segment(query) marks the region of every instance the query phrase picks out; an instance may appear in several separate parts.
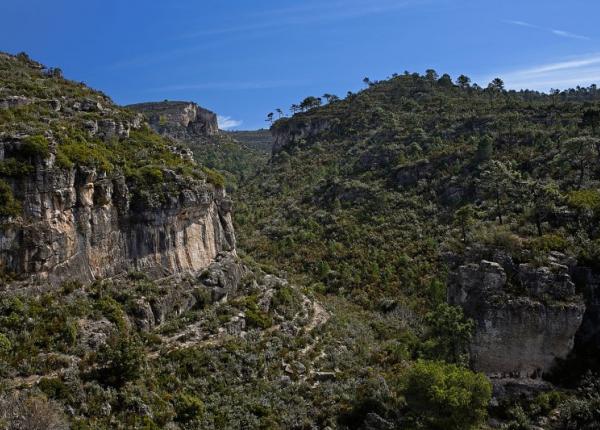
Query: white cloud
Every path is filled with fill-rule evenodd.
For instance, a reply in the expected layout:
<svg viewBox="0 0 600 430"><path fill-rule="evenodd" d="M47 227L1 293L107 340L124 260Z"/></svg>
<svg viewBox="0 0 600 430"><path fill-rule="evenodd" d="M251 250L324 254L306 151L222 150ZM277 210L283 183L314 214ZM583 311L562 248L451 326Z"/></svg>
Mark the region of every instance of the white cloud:
<svg viewBox="0 0 600 430"><path fill-rule="evenodd" d="M562 60L506 72L497 74L504 80L506 88L517 89L528 89L546 91L552 88L562 89L578 86L588 86L594 83L600 83L600 53L592 53L584 56ZM488 82L496 76L488 76L481 82Z"/></svg>
<svg viewBox="0 0 600 430"><path fill-rule="evenodd" d="M567 38L583 40L591 40L591 38L587 36L577 34L562 30L542 27L528 22L516 20L503 20L502 22L507 24L524 27L545 31L549 32L557 36Z"/></svg>
<svg viewBox="0 0 600 430"><path fill-rule="evenodd" d="M525 27L538 29L541 28L537 26L529 23L527 22L515 20L505 20L502 22L509 24Z"/></svg>
<svg viewBox="0 0 600 430"><path fill-rule="evenodd" d="M590 40L590 38L586 36L576 34L572 33L566 31L553 29L552 32L554 34L562 37L578 39L585 40Z"/></svg>
<svg viewBox="0 0 600 430"><path fill-rule="evenodd" d="M217 116L217 117L219 129L226 130L233 128L238 127L242 125L243 121L234 119L229 116L219 116L221 115Z"/></svg>

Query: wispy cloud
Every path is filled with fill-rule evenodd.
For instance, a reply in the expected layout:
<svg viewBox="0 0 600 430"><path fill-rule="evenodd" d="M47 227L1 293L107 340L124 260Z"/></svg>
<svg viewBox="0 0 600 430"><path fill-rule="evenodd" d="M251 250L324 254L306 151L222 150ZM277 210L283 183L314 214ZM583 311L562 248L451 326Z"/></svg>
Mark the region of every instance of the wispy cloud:
<svg viewBox="0 0 600 430"><path fill-rule="evenodd" d="M524 27L540 29L541 28L537 26L527 22L515 20L503 20L504 23L520 26Z"/></svg>
<svg viewBox="0 0 600 430"><path fill-rule="evenodd" d="M554 34L562 37L578 39L583 40L590 40L590 37L576 34L569 32L566 31L553 29L552 32Z"/></svg>
<svg viewBox="0 0 600 430"><path fill-rule="evenodd" d="M544 27L527 22L523 21L515 20L503 20L502 22L512 25L530 28L545 31L557 36L565 38L569 38L583 40L591 40L591 38L587 36L577 34L567 31L563 30Z"/></svg>
<svg viewBox="0 0 600 430"><path fill-rule="evenodd" d="M241 24L224 27L203 29L180 35L177 39L188 39L230 33L245 33L253 31L267 30L286 29L292 26L317 24L350 19L385 13L403 9L414 4L423 4L431 0L358 0L346 1L323 1L285 8L273 9L257 12L251 16L259 22L255 24Z"/></svg>
<svg viewBox="0 0 600 430"><path fill-rule="evenodd" d="M499 74L504 81L507 88L518 89L528 89L546 91L552 88L565 88L577 86L588 86L594 83L600 83L600 53L593 53L588 55L572 58L564 59L557 61L514 70ZM493 77L488 76L484 82L490 81Z"/></svg>
<svg viewBox="0 0 600 430"><path fill-rule="evenodd" d="M301 86L307 84L303 81L287 80L269 80L265 81L233 82L211 82L171 85L160 87L152 88L147 91L151 92L180 91L205 90L235 91L244 90L267 89L290 87Z"/></svg>
<svg viewBox="0 0 600 430"><path fill-rule="evenodd" d="M234 119L229 116L219 116L221 115L217 116L218 124L219 128L223 130L227 130L233 128L241 126L243 123L243 121Z"/></svg>

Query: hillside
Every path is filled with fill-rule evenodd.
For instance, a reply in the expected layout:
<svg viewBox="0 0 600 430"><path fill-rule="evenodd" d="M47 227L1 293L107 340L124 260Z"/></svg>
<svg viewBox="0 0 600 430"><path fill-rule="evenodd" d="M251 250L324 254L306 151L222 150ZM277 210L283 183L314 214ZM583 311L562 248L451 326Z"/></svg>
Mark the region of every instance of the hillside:
<svg viewBox="0 0 600 430"><path fill-rule="evenodd" d="M542 373L553 381L586 385L585 371L597 368L598 334L598 217L600 213L598 123L600 94L595 86L548 94L506 91L498 79L483 90L462 76L457 84L430 71L425 75L407 74L371 84L364 91L276 122L272 128L275 138L274 155L268 167L242 187L235 219L242 248L263 263L286 270L293 278L325 294L346 297L373 317L398 312L414 324L407 329L426 343L419 345L406 338L382 336L383 344L392 340L410 357L427 357L465 363L492 376L496 392L515 382L503 378L519 376L519 384L537 386ZM474 330L461 351L460 329L440 314L446 301L459 306L474 323ZM535 409L532 397L528 401L493 412L503 419L545 421L544 412ZM381 351L383 363L367 362L385 375L391 357ZM375 351L387 348L377 341L369 346ZM442 338L428 341L432 330ZM563 367L555 367L567 357L570 361Z"/></svg>
<svg viewBox="0 0 600 430"><path fill-rule="evenodd" d="M197 162L185 144L156 134L142 116L114 104L108 97L82 84L65 79L59 69L48 68L23 55L0 55L0 427L9 429L254 428L269 422L301 421L309 412L301 407L293 414L281 414L288 404L299 403L281 360L305 360L296 343L307 349L314 342L312 333L327 321L329 314L302 289L260 269L250 258L240 259L231 220L232 202L225 193L223 176ZM308 363L304 368L307 385L316 379L316 372ZM260 403L265 393L281 402L268 408Z"/></svg>
<svg viewBox="0 0 600 430"><path fill-rule="evenodd" d="M43 66L24 55L0 54L0 429L363 429L595 429L599 421L600 279L600 137L600 92L594 87L551 93L505 91L499 79L483 90L462 76L456 82L432 72L396 76L324 105L310 97L294 109L303 111L273 123L271 140L262 131L226 133L215 130L215 115L191 102L160 102L120 108L102 93L64 78L61 71Z"/></svg>
<svg viewBox="0 0 600 430"><path fill-rule="evenodd" d="M273 137L270 131L265 129L259 129L261 130L243 131L227 131L226 133L234 139L246 145L248 148L270 154L272 150L273 142Z"/></svg>

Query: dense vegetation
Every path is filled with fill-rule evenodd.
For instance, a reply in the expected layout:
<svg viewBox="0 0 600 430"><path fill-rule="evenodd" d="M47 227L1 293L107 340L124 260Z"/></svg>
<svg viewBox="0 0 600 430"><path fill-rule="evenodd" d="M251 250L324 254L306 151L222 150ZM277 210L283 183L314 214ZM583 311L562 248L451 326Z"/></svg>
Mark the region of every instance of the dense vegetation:
<svg viewBox="0 0 600 430"><path fill-rule="evenodd" d="M91 167L114 176L124 176L127 180L136 185L141 193L146 193L177 175L198 180L211 180L196 164L185 159L172 150L176 142L170 142L153 132L147 126L133 127L136 120L135 114L114 105L107 96L86 86L63 78L59 69L49 69L21 54L15 57L0 53L0 99L9 104L6 108L0 110L0 134L6 139L12 139L21 143L5 154L0 164L0 181L8 181L33 173L33 164L54 155L58 169L70 169L75 166ZM17 208L8 197L0 208L5 213L17 213ZM176 175L169 175L166 171L172 171ZM5 192L0 182L0 192Z"/></svg>
<svg viewBox="0 0 600 430"><path fill-rule="evenodd" d="M407 74L376 83L365 80L368 88L343 100L328 94L326 106L313 96L293 108L297 115L274 122L274 134L303 136L276 150L268 165L263 134L242 137L261 143L240 145L227 135L189 144L204 168L177 155L176 145L143 128L106 139L86 134L86 121L103 119L102 111L122 121L134 121L133 114L112 105L106 96L63 78L59 70L42 68L22 54L17 60L0 55L0 97L23 96L36 102L0 109L0 132L23 143L0 163L0 217L12 217L22 210L9 185L21 175L30 175L34 161L56 155L57 170L83 165L126 177L145 191L164 186L170 170L190 180L205 180L222 187L226 181L235 198L235 221L241 244L239 254L253 273L243 280L243 295L213 305L197 288L198 305L151 328L144 327L140 302L157 303L184 284L196 287L197 278L175 280L175 284L152 282L142 272L85 286L70 282L50 291L33 288L0 295L0 428L128 428L387 429L485 429L490 411L508 429L527 429L543 421L548 428L594 429L599 421L598 377L592 373L572 372L572 387L490 407L491 386L486 377L469 369L468 347L475 326L459 309L446 304L447 259L476 246L504 248L518 262L544 263L551 251L561 251L591 266L600 267L598 128L600 124L599 94L595 87L546 94L506 91L498 79L484 90L462 76L454 84L448 76ZM257 281L268 279L267 272L285 276L300 288L277 282L272 291L271 307L265 311ZM322 302L329 317L310 325L318 309L305 310L303 303ZM244 336L224 333L242 316L247 328ZM73 102L91 101L90 110L73 109ZM192 331L199 328L206 338L195 342ZM0 284L10 280L10 274L0 273ZM60 115L51 100L62 103Z"/></svg>
<svg viewBox="0 0 600 430"><path fill-rule="evenodd" d="M499 78L483 89L462 75L455 84L447 75L440 77L432 70L423 75L405 73L375 84L365 79L368 89L341 99L329 96L325 106L315 96L295 107L296 115L275 122L272 130L289 143L277 149L269 166L242 187L236 217L242 247L259 261L286 271L296 282L307 284L320 293L345 297L367 311L386 314L396 308L418 320L409 332L423 343L405 357L410 360L420 356L461 364L468 362L455 346L468 341L468 332L463 335L454 327L464 327L458 309L452 320L444 320L452 310L440 310L439 304L445 300L448 256L459 256L468 248L499 248L509 253L515 261L544 264L551 251L560 251L591 267L598 266L600 177L598 127L600 123L600 94L595 86L545 94L529 91L507 91ZM503 419L525 426L549 412L521 405L522 418L504 415ZM577 364L569 382L583 381L586 366ZM425 419L425 427L453 428L451 423ZM395 339L402 348L407 348L407 336ZM438 409L430 404L420 409L423 414ZM551 408L573 406L563 399ZM580 400L589 412L595 401ZM595 414L590 412L586 425L593 425ZM418 406L408 401L409 412ZM426 338L438 330L436 340ZM451 421L451 414L442 414Z"/></svg>
<svg viewBox="0 0 600 430"><path fill-rule="evenodd" d="M257 170L266 164L269 158L270 153L261 148L235 140L231 137L237 135L237 133L221 133L221 134L199 138L191 142L186 142L194 154L194 159L203 165L220 172L224 177L227 191L234 194L238 188L240 184L244 182L256 174Z"/></svg>

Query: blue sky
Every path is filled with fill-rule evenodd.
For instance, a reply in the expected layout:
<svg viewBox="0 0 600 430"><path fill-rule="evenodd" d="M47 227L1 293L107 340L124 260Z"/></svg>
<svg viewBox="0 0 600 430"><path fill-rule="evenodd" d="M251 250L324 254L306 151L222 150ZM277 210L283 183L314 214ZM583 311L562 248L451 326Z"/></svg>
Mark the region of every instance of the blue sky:
<svg viewBox="0 0 600 430"><path fill-rule="evenodd" d="M432 68L455 77L463 72L483 86L498 75L505 80L508 87L546 90L600 82L600 28L597 24L600 7L598 0L302 0L174 0L168 1L132 0L0 0L0 50L15 53L25 51L48 66L61 67L66 76L102 90L120 104L158 100L191 100L218 113L223 127L253 129L266 126L265 115L276 108L286 109L306 96L330 93L341 95L359 89L365 76L375 80L408 70L420 72Z"/></svg>

